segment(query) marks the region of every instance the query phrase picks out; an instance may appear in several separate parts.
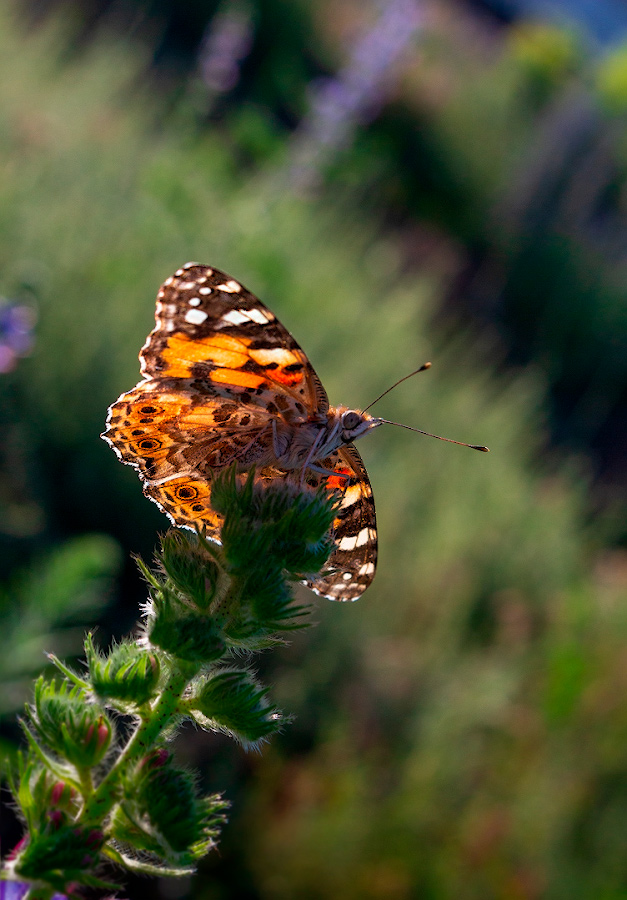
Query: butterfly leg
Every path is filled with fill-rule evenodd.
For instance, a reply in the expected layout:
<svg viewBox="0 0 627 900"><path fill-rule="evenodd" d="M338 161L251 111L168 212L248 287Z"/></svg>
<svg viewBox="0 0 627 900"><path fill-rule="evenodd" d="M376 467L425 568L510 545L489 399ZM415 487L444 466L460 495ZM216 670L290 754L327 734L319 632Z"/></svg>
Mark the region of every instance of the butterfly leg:
<svg viewBox="0 0 627 900"><path fill-rule="evenodd" d="M326 470L321 469L312 464L312 460L316 458L316 453L324 439L324 432L321 430L316 437L305 459L301 471L300 482L301 488L305 482L305 474L308 469L326 474Z"/></svg>
<svg viewBox="0 0 627 900"><path fill-rule="evenodd" d="M253 438L245 445L243 449L239 450L236 456L245 463L247 455L252 449L260 440L267 430L267 425L262 430L255 434ZM274 441L274 434L273 439Z"/></svg>
<svg viewBox="0 0 627 900"><path fill-rule="evenodd" d="M346 479L348 482L352 477L350 473L339 472L332 470L327 469L323 467L313 464L309 464L308 468L309 470L328 477L334 477L340 479Z"/></svg>

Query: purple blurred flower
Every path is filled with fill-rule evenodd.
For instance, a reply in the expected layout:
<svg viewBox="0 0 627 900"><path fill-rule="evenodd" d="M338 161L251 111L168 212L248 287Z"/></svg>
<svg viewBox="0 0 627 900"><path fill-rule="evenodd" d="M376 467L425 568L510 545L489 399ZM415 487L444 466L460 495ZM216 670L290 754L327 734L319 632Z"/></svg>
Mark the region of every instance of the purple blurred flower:
<svg viewBox="0 0 627 900"><path fill-rule="evenodd" d="M22 882L12 881L0 881L0 900L21 900L25 896L29 889L30 885ZM51 900L66 900L65 895L55 894Z"/></svg>
<svg viewBox="0 0 627 900"><path fill-rule="evenodd" d="M231 90L239 81L240 64L251 48L253 32L251 11L246 5L235 2L230 2L213 17L206 30L199 53L199 66L202 79L213 93L221 93Z"/></svg>
<svg viewBox="0 0 627 900"><path fill-rule="evenodd" d="M373 119L385 101L393 81L393 69L403 53L413 42L421 24L420 6L418 0L386 0L380 4L381 11L374 25L357 41L345 66L336 77L322 80L312 87L310 110L303 120L294 138L289 180L298 187L308 187L315 181L323 165L337 150L347 145L358 126Z"/></svg>
<svg viewBox="0 0 627 900"><path fill-rule="evenodd" d="M33 308L5 298L0 298L0 373L7 373L13 370L17 363L17 359L27 355L32 347L34 340L33 330L35 323L35 314Z"/></svg>

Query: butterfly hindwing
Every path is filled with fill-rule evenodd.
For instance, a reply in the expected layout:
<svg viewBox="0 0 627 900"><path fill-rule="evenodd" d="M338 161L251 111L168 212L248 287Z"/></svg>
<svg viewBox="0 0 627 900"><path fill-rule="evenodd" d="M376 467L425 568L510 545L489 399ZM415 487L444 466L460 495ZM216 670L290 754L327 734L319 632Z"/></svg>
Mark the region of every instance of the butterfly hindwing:
<svg viewBox="0 0 627 900"><path fill-rule="evenodd" d="M371 583L375 575L377 558L377 534L375 509L372 491L366 469L356 448L350 444L335 450L321 465L339 474L326 479L327 487L339 490L342 494L342 500L333 527L333 535L336 546L320 576L306 582L308 586L321 595L336 600L356 600Z"/></svg>

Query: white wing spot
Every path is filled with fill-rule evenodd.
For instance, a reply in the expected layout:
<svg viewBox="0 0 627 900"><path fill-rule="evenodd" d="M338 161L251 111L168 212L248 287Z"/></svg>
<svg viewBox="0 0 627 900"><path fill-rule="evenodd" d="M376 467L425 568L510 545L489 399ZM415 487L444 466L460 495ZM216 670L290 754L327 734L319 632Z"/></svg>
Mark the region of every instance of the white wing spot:
<svg viewBox="0 0 627 900"><path fill-rule="evenodd" d="M266 324L271 321L267 314L263 311L259 309L254 308L247 311L249 317L253 321L259 324Z"/></svg>
<svg viewBox="0 0 627 900"><path fill-rule="evenodd" d="M158 298L162 298L165 296L165 292L162 290L161 289L158 293Z"/></svg>
<svg viewBox="0 0 627 900"><path fill-rule="evenodd" d="M220 321L224 322L225 324L240 325L251 320L249 317L238 310L231 310L222 316Z"/></svg>
<svg viewBox="0 0 627 900"><path fill-rule="evenodd" d="M183 269L186 269L194 267L200 265L199 263L195 262L192 261L185 264L184 263Z"/></svg>
<svg viewBox="0 0 627 900"><path fill-rule="evenodd" d="M351 506L362 498L362 487L359 485L354 485L346 488L341 504L341 508L346 508Z"/></svg>
<svg viewBox="0 0 627 900"><path fill-rule="evenodd" d="M178 285L178 289L181 290L187 290L192 289L196 287L196 283L192 281L187 281L189 282L182 282Z"/></svg>
<svg viewBox="0 0 627 900"><path fill-rule="evenodd" d="M230 280L227 282L216 286L216 290L221 290L228 293L236 293L241 291L241 285L237 282L233 280Z"/></svg>
<svg viewBox="0 0 627 900"><path fill-rule="evenodd" d="M367 562L362 565L358 571L358 575L363 576L370 576L374 574L375 570L375 565L371 562Z"/></svg>
<svg viewBox="0 0 627 900"><path fill-rule="evenodd" d="M328 589L328 593L332 595L341 594L345 591L345 585L339 583L330 585Z"/></svg>
<svg viewBox="0 0 627 900"><path fill-rule="evenodd" d="M297 364L300 361L296 355L286 348L277 347L275 348L266 348L255 350L251 350L250 354L254 361L262 365L268 365L276 362L280 366L285 366Z"/></svg>
<svg viewBox="0 0 627 900"><path fill-rule="evenodd" d="M210 294L212 291L212 289L208 287L203 287L199 288L199 293L206 295Z"/></svg>
<svg viewBox="0 0 627 900"><path fill-rule="evenodd" d="M365 526L359 533L356 538L356 542L355 546L361 546L369 541L373 540L375 535L373 531Z"/></svg>
<svg viewBox="0 0 627 900"><path fill-rule="evenodd" d="M346 581L350 580L352 576L350 572L345 572L342 577Z"/></svg>
<svg viewBox="0 0 627 900"><path fill-rule="evenodd" d="M191 324L198 325L202 324L208 317L207 313L206 313L201 310L192 308L188 310L185 316L185 321Z"/></svg>
<svg viewBox="0 0 627 900"><path fill-rule="evenodd" d="M199 297L191 297L188 302L190 306L194 306L195 307L200 305L201 301Z"/></svg>
<svg viewBox="0 0 627 900"><path fill-rule="evenodd" d="M184 274L184 272L183 268L179 268L175 273L176 274L174 275L179 277Z"/></svg>
<svg viewBox="0 0 627 900"><path fill-rule="evenodd" d="M170 277L166 279L164 283L164 286L168 286L172 284L173 282L173 277Z"/></svg>

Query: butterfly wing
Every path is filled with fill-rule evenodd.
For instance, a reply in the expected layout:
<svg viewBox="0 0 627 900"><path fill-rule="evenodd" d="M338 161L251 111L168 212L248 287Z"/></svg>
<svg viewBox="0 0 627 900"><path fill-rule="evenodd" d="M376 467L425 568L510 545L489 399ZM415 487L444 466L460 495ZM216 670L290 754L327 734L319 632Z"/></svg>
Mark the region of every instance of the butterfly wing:
<svg viewBox="0 0 627 900"><path fill-rule="evenodd" d="M247 455L252 456L264 450L258 446L268 434L269 415L259 408L241 405L204 391L203 386L175 379L153 379L141 383L118 399L109 409L106 432L103 436L123 462L136 468L144 486L144 493L164 511L175 525L188 527L205 526L210 537L218 539L221 520L212 509L210 502L213 471L237 462L245 467Z"/></svg>
<svg viewBox="0 0 627 900"><path fill-rule="evenodd" d="M188 263L164 282L157 295L156 324L140 353L141 370L146 379L167 377L200 381L215 395L260 407L287 420L301 420L315 413L326 413L329 407L326 392L306 356L289 332L257 297L223 272L200 264Z"/></svg>
<svg viewBox="0 0 627 900"><path fill-rule="evenodd" d="M366 470L359 453L351 443L335 451L321 463L323 468L339 473L328 478L321 477L319 483L325 483L327 487L340 490L343 495L340 507L333 525L335 547L322 573L315 578L304 582L315 592L332 600L351 601L358 599L371 583L375 575L377 558L377 534L375 508L372 490Z"/></svg>
<svg viewBox="0 0 627 900"><path fill-rule="evenodd" d="M223 468L236 461L243 470L272 456L272 420L279 416L289 424L328 411L328 398L318 376L294 338L259 299L224 272L190 262L165 281L157 294L156 323L139 355L144 380L110 406L104 437L123 462L137 468L146 493L178 526L206 525L209 535L217 538L220 522L210 505L212 470Z"/></svg>

